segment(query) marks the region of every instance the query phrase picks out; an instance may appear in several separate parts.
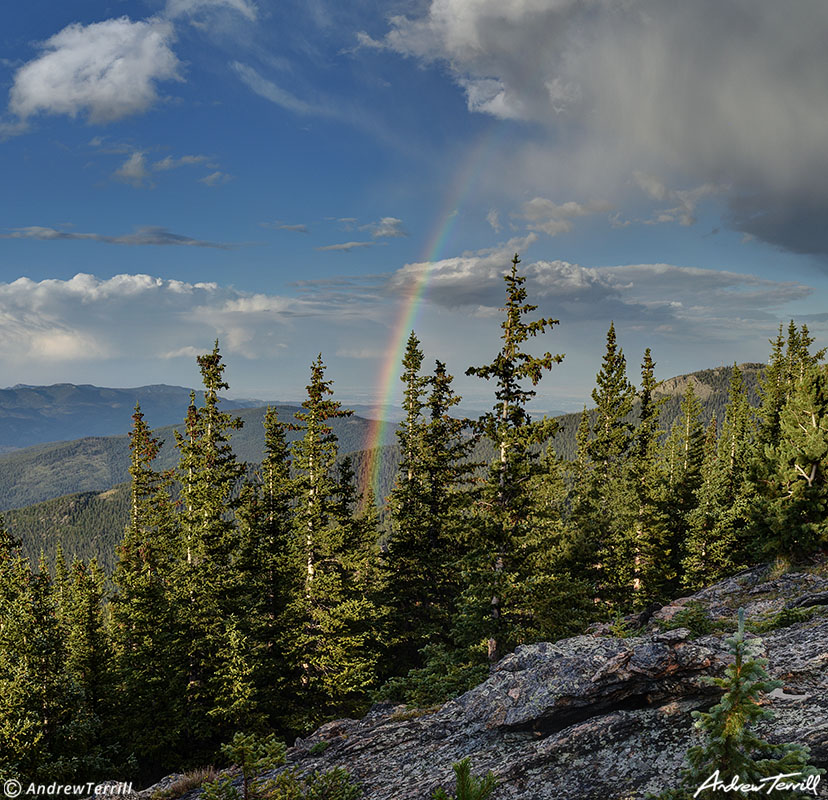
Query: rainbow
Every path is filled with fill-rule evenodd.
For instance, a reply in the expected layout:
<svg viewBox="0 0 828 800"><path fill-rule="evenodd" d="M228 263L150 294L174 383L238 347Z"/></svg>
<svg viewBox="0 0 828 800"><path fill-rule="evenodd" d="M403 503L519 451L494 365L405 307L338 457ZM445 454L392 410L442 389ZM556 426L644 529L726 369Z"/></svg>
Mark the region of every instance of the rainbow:
<svg viewBox="0 0 828 800"><path fill-rule="evenodd" d="M389 341L390 345L382 362L378 380L378 401L375 412L379 418L371 421L364 447L368 452L368 459L362 477L362 488L363 492L369 487L373 490L375 498L381 502L379 480L379 449L385 440L388 423L384 418L393 398L401 389L399 381L402 360L409 335L415 325L431 276L462 207L475 183L479 167L493 142L494 123L479 139L477 145L471 148L450 184L452 188L436 218L436 224L432 233L428 238L422 259L424 267L406 296L401 302Z"/></svg>

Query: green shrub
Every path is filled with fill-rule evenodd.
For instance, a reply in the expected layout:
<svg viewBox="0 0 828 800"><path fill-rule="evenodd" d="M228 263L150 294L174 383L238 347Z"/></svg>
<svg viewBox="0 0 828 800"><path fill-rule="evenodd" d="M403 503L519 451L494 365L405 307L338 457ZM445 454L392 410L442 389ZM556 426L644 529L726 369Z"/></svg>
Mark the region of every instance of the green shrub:
<svg viewBox="0 0 828 800"><path fill-rule="evenodd" d="M450 650L441 645L428 645L420 651L425 661L425 666L409 671L407 675L389 679L375 694L376 701L404 702L411 706L421 708L439 705L476 686L488 676L488 665L482 648Z"/></svg>
<svg viewBox="0 0 828 800"><path fill-rule="evenodd" d="M781 628L787 627L809 619L816 614L820 610L817 608L800 608L788 609L786 608L777 613L763 619L753 621L748 623L748 628L755 633L766 633Z"/></svg>
<svg viewBox="0 0 828 800"><path fill-rule="evenodd" d="M715 627L713 622L708 616L702 604L697 601L691 601L675 614L671 620L659 622L662 630L671 630L681 628L687 628L694 637L702 636L713 632Z"/></svg>
<svg viewBox="0 0 828 800"><path fill-rule="evenodd" d="M231 779L227 776L223 776L215 780L204 784L202 796L202 800L239 800L240 794L238 790L233 784Z"/></svg>
<svg viewBox="0 0 828 800"><path fill-rule="evenodd" d="M260 782L257 786L258 795L265 800L359 800L363 793L360 787L352 782L348 772L340 767L327 772L302 775L295 769L280 773L275 778Z"/></svg>

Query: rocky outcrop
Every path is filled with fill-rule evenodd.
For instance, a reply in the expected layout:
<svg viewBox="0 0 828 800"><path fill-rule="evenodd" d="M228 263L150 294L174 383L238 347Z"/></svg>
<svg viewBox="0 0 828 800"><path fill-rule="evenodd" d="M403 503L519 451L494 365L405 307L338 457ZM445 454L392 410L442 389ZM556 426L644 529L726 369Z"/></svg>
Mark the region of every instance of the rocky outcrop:
<svg viewBox="0 0 828 800"><path fill-rule="evenodd" d="M745 606L750 620L771 620L786 608L813 607L814 616L762 635L771 674L785 684L765 700L776 716L761 732L773 741L795 741L810 745L813 765L828 767L828 608L819 600L828 588L828 577L818 570L769 578L766 569L755 569L656 611L640 635L618 639L602 631L556 642L524 646L495 665L487 681L437 710L418 712L403 707L377 706L362 720L341 720L327 724L289 750L289 759L303 769L347 768L362 785L369 800L426 800L437 786L451 784L451 763L471 755L475 772L493 771L499 780L496 800L606 800L634 798L674 785L687 748L693 741L692 709L704 709L717 701L717 695L699 677L722 672L728 660L723 633L694 637L689 629L662 630L683 609L701 610L711 623L732 623L736 607ZM310 749L319 742L328 743L322 754L314 756Z"/></svg>

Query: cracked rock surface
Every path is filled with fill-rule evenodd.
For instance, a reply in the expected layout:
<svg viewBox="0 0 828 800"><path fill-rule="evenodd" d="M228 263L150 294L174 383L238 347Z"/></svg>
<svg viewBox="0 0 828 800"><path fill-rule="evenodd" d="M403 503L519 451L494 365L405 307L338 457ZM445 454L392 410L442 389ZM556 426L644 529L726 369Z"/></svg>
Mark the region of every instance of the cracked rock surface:
<svg viewBox="0 0 828 800"><path fill-rule="evenodd" d="M675 785L687 747L694 742L691 710L707 708L718 700L718 691L699 680L702 675L719 675L729 660L723 634L694 638L688 629L662 630L657 619L669 620L690 602L698 603L711 619L733 623L736 607L745 606L749 618L761 619L790 607L814 607L814 617L761 635L770 674L785 684L765 700L776 717L763 725L762 734L773 741L794 741L810 745L813 766L828 767L828 609L821 600L828 587L827 576L805 572L770 578L766 568L758 568L708 588L656 612L645 634L627 638L587 634L556 642L523 646L494 665L487 681L435 711L403 720L412 713L401 706L378 705L362 720L340 720L320 728L289 751L290 760L303 769L347 768L362 785L368 800L427 800L435 787L451 785L452 763L471 755L475 774L492 770L500 781L495 800L629 800ZM321 740L330 743L322 755L310 755L309 748Z"/></svg>

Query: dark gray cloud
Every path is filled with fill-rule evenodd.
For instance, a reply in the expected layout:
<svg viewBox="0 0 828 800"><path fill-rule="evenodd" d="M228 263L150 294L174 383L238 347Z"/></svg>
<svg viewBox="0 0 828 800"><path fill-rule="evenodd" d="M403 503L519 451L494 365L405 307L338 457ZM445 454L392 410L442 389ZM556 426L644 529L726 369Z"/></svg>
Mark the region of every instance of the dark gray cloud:
<svg viewBox="0 0 828 800"><path fill-rule="evenodd" d="M635 222L693 224L697 205L717 195L730 207L731 226L776 246L802 253L828 254L828 225L820 224L828 212L828 154L824 145L828 119L828 4L820 0L781 3L776 0L698 0L691 2L644 0L581 2L430 0L409 16L391 16L386 35L379 40L363 34L360 42L445 67L465 94L470 111L534 123L541 134L515 146L512 160L490 167L497 177L527 187L552 184L565 197L606 198L627 217L645 190L655 206L650 216L635 212ZM556 234L571 226L571 216L553 214L535 224Z"/></svg>

